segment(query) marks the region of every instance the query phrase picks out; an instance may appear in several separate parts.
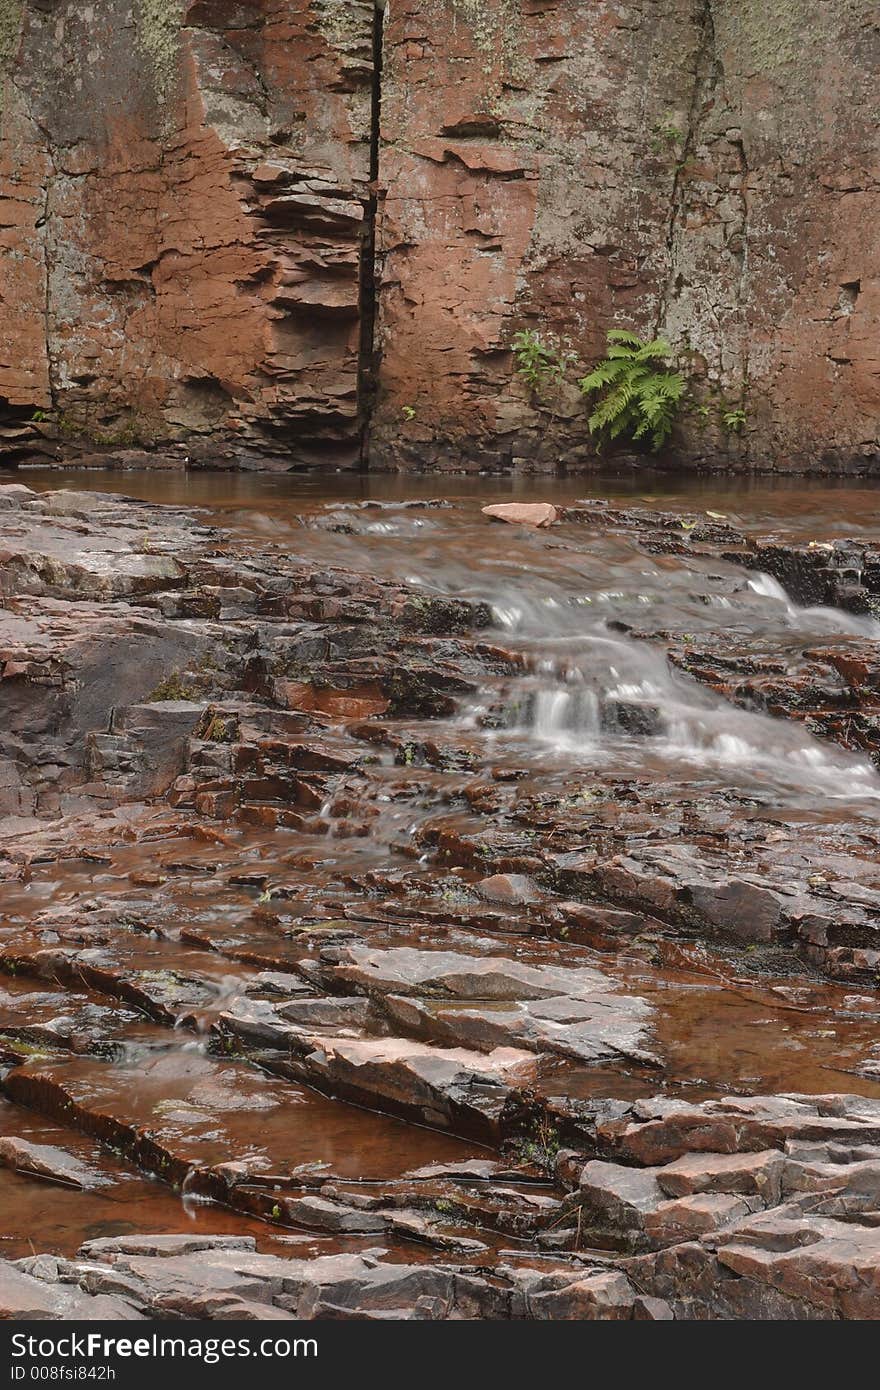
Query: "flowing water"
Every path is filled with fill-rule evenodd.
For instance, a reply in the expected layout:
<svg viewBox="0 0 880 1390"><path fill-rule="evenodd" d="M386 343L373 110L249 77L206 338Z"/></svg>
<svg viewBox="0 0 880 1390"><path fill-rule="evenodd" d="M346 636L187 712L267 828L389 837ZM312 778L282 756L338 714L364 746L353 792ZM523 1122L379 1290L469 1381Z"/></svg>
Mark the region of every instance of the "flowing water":
<svg viewBox="0 0 880 1390"><path fill-rule="evenodd" d="M868 839L880 833L880 776L871 761L811 735L802 723L739 707L671 666L664 646L637 633L728 634L738 642L761 641L794 668L806 648L830 638L874 643L880 624L830 608L797 606L773 578L712 556L649 554L634 537L567 523L537 533L486 522L479 510L487 501L605 497L614 503L721 514L743 530L806 540L878 535L875 493L844 485L675 479L500 482L488 479L27 472L21 478L31 487L110 491L199 510L252 546L291 554L317 569L338 567L409 583L418 593L466 598L490 605L494 629L480 635L518 659L518 673L495 676L433 729L469 754L475 778L516 776L522 796L569 796L574 778L586 799L614 782L656 785L658 826L677 801L739 808L738 815L772 822L783 839L803 825L832 838L843 821ZM288 1121L279 1080L262 1077L251 1091L231 1065L221 1084L198 1039L261 968L279 968L278 932L259 927L258 888L218 875L209 849L158 840L147 853L141 845L114 851L107 865L36 866L27 884L6 891L3 931L26 935L34 912L64 912L90 892L130 905L148 900L162 919L190 929L189 944L169 931L131 937L124 949L127 969L199 978L201 995L181 1001L182 1037L130 1020L115 1023L119 1043L112 1063L74 1062L69 1075L94 1106L129 1091L128 1109L158 1115L192 1157L253 1150L276 1163ZM805 977L797 982L727 979L701 951L617 954L512 936L509 949L520 959L573 966L594 958L623 987L640 992L655 1012L654 1035L670 1088L707 1096L732 1086L748 1091L852 1089L880 1096L879 1081L854 1073L875 1043L879 1007L872 994ZM382 753L374 776L376 813L369 837L351 837L329 798L319 810L326 834L235 828L228 836L237 865L268 867L276 883L293 882L283 902L288 915L350 904L345 880L376 868L432 876L428 855L414 856L419 827L442 812L443 774L419 768L410 796L399 794L407 770ZM299 1087L299 1162L328 1164L338 1176L398 1174L417 1164L477 1152L471 1145L334 1103ZM107 1202L123 1201L133 1229L172 1230L177 1199L150 1180L128 1174L124 1184L77 1195L65 1217L35 1213L25 1178L2 1175L19 1213L6 1237L12 1250L73 1248L81 1238L120 1228ZM545 1078L545 1090L571 1095L654 1094L659 1080L624 1066L589 1068L567 1063ZM457 924L453 908L439 936L414 910L406 940L425 948L499 950ZM189 1219L231 1230L266 1229L244 1217L198 1208ZM292 965L311 949L298 937L284 948ZM464 834L470 817L456 808L447 823ZM199 938L226 953L220 958L193 944ZM34 1132L50 1134L50 1123L33 1120ZM16 1128L5 1106L4 1133Z"/></svg>

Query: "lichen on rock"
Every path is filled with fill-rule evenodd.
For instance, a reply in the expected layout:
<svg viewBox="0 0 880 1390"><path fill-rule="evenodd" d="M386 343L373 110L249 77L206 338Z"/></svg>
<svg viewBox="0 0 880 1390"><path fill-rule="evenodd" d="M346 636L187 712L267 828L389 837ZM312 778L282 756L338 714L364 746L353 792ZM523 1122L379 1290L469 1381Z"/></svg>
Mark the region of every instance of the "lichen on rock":
<svg viewBox="0 0 880 1390"><path fill-rule="evenodd" d="M23 7L23 0L0 0L0 70L5 70L14 55L20 32Z"/></svg>
<svg viewBox="0 0 880 1390"><path fill-rule="evenodd" d="M0 0L0 79L8 72L18 46L23 8L23 0ZM5 104L3 92L0 88L0 116L2 116Z"/></svg>
<svg viewBox="0 0 880 1390"><path fill-rule="evenodd" d="M151 79L159 107L164 111L173 92L178 76L179 51L182 10L181 0L137 0L137 21L138 43L147 60Z"/></svg>

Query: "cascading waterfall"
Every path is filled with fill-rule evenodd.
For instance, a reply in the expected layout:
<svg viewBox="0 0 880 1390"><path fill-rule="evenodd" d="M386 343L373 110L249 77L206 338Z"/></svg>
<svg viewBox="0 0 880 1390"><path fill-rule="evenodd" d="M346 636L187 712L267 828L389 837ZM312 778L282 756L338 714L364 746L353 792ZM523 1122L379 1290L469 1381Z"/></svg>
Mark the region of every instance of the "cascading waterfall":
<svg viewBox="0 0 880 1390"><path fill-rule="evenodd" d="M757 573L749 577L748 583L749 589L756 594L783 605L787 622L793 626L801 626L806 622L826 628L830 632L867 637L874 640L880 640L880 624L874 618L847 613L841 609L824 606L799 606L792 601L784 588L777 580L767 573Z"/></svg>
<svg viewBox="0 0 880 1390"><path fill-rule="evenodd" d="M599 698L594 691L559 689L543 689L536 692L532 708L532 726L536 738L552 742L568 743L574 738L580 741L595 741L600 735L600 713Z"/></svg>
<svg viewBox="0 0 880 1390"><path fill-rule="evenodd" d="M483 740L517 740L517 753L619 767L625 775L678 775L808 807L814 797L871 802L880 801L880 777L870 761L813 737L802 724L737 706L670 666L661 647L628 634L628 629L717 634L719 623L748 637L774 640L781 651L834 637L880 638L880 622L827 607L797 607L772 576L735 569L722 561L649 556L628 538L596 534L589 545L565 543L561 532L506 535L454 507L426 515L392 505L377 518L373 509L358 503L328 511L327 560L335 558L344 533L347 562L400 577L426 595L453 596L489 605L507 644L524 659L524 674L484 689L461 713L460 726L478 731ZM312 532L311 545L320 551L320 532Z"/></svg>
<svg viewBox="0 0 880 1390"><path fill-rule="evenodd" d="M880 800L880 779L871 762L819 742L800 725L735 706L669 667L664 655L649 645L610 632L604 619L588 617L592 605L583 601L552 603L509 593L493 609L497 623L518 640L532 657L526 700L517 695L516 706L522 712L519 731L538 744L564 756L605 762L611 754L641 748L668 763L685 763L699 769L802 795L813 793L827 798ZM798 610L769 575L748 580L751 591L788 605L793 623L801 616L835 624L838 631L863 631L869 622L829 609Z"/></svg>

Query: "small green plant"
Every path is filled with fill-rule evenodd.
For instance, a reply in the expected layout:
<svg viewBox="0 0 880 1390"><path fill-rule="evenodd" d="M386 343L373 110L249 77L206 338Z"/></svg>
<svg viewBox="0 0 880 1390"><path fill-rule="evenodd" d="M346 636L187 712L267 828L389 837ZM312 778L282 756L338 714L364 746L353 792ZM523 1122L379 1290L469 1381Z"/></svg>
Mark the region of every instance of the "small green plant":
<svg viewBox="0 0 880 1390"><path fill-rule="evenodd" d="M684 133L675 123L670 114L653 126L651 146L654 153L659 153L668 148L673 148L684 139Z"/></svg>
<svg viewBox="0 0 880 1390"><path fill-rule="evenodd" d="M195 737L202 740L223 743L235 742L238 733L237 722L233 719L227 719L218 714L213 706L208 706L194 732Z"/></svg>
<svg viewBox="0 0 880 1390"><path fill-rule="evenodd" d="M404 418L408 421L412 421L416 416L416 411L414 407L410 405L403 405L401 412Z"/></svg>
<svg viewBox="0 0 880 1390"><path fill-rule="evenodd" d="M35 409L31 417L31 423L40 423L45 422L50 419L49 412L42 409Z"/></svg>
<svg viewBox="0 0 880 1390"><path fill-rule="evenodd" d="M82 426L73 418L67 414L61 413L57 417L55 422L58 430L62 437L69 439L79 437L82 433Z"/></svg>
<svg viewBox="0 0 880 1390"><path fill-rule="evenodd" d="M747 412L743 406L736 407L726 407L722 409L721 420L724 429L729 433L741 433L747 421Z"/></svg>
<svg viewBox="0 0 880 1390"><path fill-rule="evenodd" d="M515 334L512 345L518 373L532 390L540 394L550 389L558 388L563 382L567 370L574 360L573 354L565 351L557 344L543 339L540 335L532 330L521 330Z"/></svg>
<svg viewBox="0 0 880 1390"><path fill-rule="evenodd" d="M550 1174L554 1172L561 1145L559 1134L550 1121L546 1117L533 1120L530 1137L526 1136L519 1139L513 1147L520 1161L534 1166Z"/></svg>
<svg viewBox="0 0 880 1390"><path fill-rule="evenodd" d="M175 670L170 673L152 692L147 698L148 702L179 701L189 701L195 698L196 693L193 687L185 681L181 673Z"/></svg>
<svg viewBox="0 0 880 1390"><path fill-rule="evenodd" d="M114 429L97 429L86 432L86 436L96 446L112 448L132 447L147 441L137 423L132 420Z"/></svg>
<svg viewBox="0 0 880 1390"><path fill-rule="evenodd" d="M629 331L614 329L607 333L608 355L578 383L583 395L599 397L588 420L589 431L612 441L624 436L637 443L649 438L653 450L658 450L669 437L685 388L684 377L668 364L672 354L671 345L663 337L646 341Z"/></svg>

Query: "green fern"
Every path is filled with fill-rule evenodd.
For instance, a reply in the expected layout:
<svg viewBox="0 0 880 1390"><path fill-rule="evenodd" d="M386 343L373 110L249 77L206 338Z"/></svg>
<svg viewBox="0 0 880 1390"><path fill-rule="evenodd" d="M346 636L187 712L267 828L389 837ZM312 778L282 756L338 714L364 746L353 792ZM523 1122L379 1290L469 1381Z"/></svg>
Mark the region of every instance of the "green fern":
<svg viewBox="0 0 880 1390"><path fill-rule="evenodd" d="M664 338L645 341L630 331L615 329L608 331L607 356L588 374L578 382L584 396L597 397L588 424L590 431L612 441L624 436L636 443L649 439L653 450L659 449L669 437L685 388L683 376L668 365L673 349Z"/></svg>
<svg viewBox="0 0 880 1390"><path fill-rule="evenodd" d="M725 406L721 414L722 427L729 433L734 433L738 434L742 432L747 421L747 413L744 406Z"/></svg>

